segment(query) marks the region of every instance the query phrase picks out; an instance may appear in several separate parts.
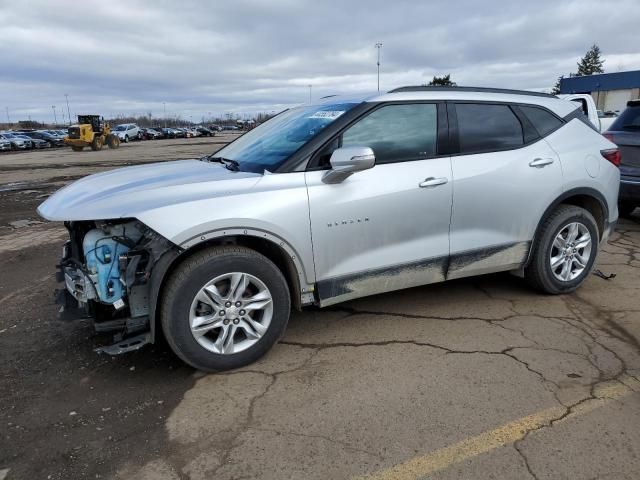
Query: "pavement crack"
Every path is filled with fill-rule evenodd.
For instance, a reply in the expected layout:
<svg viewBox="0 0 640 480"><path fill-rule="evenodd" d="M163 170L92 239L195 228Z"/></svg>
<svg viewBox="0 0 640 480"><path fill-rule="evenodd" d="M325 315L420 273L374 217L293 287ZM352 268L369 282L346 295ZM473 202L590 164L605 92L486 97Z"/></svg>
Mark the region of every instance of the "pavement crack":
<svg viewBox="0 0 640 480"><path fill-rule="evenodd" d="M314 434L306 434L297 432L283 431L275 429L251 427L254 430L266 432L270 432L285 435L315 439L320 439L330 443L338 445L345 448L345 449L366 454L375 457L380 460L384 460L384 456L378 453L356 447L355 447L347 442L337 440L327 436Z"/></svg>

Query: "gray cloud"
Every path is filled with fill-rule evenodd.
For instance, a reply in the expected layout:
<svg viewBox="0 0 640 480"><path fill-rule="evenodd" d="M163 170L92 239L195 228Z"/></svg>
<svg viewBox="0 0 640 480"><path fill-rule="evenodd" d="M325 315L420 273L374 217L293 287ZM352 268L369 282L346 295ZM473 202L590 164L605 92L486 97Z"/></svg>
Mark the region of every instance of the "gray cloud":
<svg viewBox="0 0 640 480"><path fill-rule="evenodd" d="M639 36L636 24L640 11L637 0L625 0L603 3L593 0L569 1L406 1L350 0L335 1L259 0L199 1L51 1L44 0L25 2L0 2L0 63L0 107L8 106L13 120L28 118L51 120L53 104L61 112L67 92L74 112L97 112L108 115L152 112L161 116L165 101L168 114L197 119L204 115L275 110L308 100L308 84L313 84L313 96L370 91L376 89L375 42L383 41L381 86L385 89L428 81L435 74L450 73L459 84L534 89L550 88L558 75L575 71L575 63L593 42L597 42L606 56L605 70L640 69Z"/></svg>

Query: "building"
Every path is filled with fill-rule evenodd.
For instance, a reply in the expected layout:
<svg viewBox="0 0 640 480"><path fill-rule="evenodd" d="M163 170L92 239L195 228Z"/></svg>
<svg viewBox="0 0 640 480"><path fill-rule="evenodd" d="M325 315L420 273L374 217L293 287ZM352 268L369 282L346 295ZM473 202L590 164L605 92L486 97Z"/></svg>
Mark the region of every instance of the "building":
<svg viewBox="0 0 640 480"><path fill-rule="evenodd" d="M625 109L627 101L640 98L640 70L633 71L609 73L586 76L579 76L563 78L560 84L560 94L587 93L591 94L599 110L608 111L621 111Z"/></svg>

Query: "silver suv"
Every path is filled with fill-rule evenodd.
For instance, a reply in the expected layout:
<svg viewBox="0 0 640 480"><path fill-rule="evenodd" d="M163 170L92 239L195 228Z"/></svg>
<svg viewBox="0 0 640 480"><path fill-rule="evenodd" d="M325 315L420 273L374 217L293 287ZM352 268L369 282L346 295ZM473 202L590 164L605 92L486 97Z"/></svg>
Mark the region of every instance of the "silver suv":
<svg viewBox="0 0 640 480"><path fill-rule="evenodd" d="M323 307L359 297L463 277L507 270L524 277L538 290L553 294L573 291L585 280L617 217L620 155L615 145L595 131L575 103L544 94L493 89L406 87L364 98L327 97L319 103L286 110L208 157L118 169L84 178L57 192L38 208L45 219L65 221L70 234L60 265L59 279L66 284L59 297L70 313L77 307L94 317L97 330L115 332L116 342L101 349L112 354L130 351L155 340L161 329L174 351L187 363L202 370L222 370L246 365L264 355L285 332L291 308L313 305Z"/></svg>

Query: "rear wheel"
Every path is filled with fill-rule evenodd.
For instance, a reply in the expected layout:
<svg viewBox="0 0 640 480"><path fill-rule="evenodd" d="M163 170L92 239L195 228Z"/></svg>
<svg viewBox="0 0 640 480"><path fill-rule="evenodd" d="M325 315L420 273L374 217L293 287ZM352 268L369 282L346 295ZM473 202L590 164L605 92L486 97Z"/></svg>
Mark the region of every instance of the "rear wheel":
<svg viewBox="0 0 640 480"><path fill-rule="evenodd" d="M534 244L531 262L525 270L525 277L534 287L547 293L556 294L572 292L579 287L591 271L597 255L599 234L597 225L592 215L585 209L570 205L561 205L545 220Z"/></svg>
<svg viewBox="0 0 640 480"><path fill-rule="evenodd" d="M112 134L109 134L107 138L107 144L109 148L114 149L118 148L120 144L120 140L119 139L116 135Z"/></svg>
<svg viewBox="0 0 640 480"><path fill-rule="evenodd" d="M170 278L164 291L161 309L161 324L168 342L176 354L187 363L196 368L207 371L217 371L237 368L253 362L263 356L284 333L290 313L290 298L287 283L281 272L269 259L250 249L236 246L219 246L196 253L177 268Z"/></svg>
<svg viewBox="0 0 640 480"><path fill-rule="evenodd" d="M71 146L72 150L75 152L81 152L83 149L83 147L81 146Z"/></svg>
<svg viewBox="0 0 640 480"><path fill-rule="evenodd" d="M628 202L622 202L618 204L619 216L624 217L630 217L636 207L636 205Z"/></svg>
<svg viewBox="0 0 640 480"><path fill-rule="evenodd" d="M91 149L95 151L98 151L102 149L103 145L103 141L101 136L95 136L91 144Z"/></svg>

